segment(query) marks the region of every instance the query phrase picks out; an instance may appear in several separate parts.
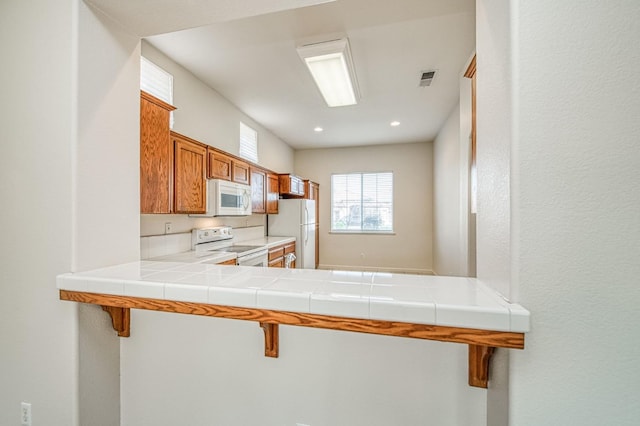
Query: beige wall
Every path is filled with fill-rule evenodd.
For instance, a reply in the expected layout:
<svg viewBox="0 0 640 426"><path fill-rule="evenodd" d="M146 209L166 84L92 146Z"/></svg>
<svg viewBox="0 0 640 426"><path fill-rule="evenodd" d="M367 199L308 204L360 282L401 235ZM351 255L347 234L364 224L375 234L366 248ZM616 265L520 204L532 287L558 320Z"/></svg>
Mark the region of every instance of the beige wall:
<svg viewBox="0 0 640 426"><path fill-rule="evenodd" d="M431 143L409 144L295 151L295 173L320 183L320 263L322 268L334 268L368 270L408 271L427 273L432 272L432 179L433 148ZM332 173L369 172L376 171L394 171L394 235L330 234L330 178Z"/></svg>
<svg viewBox="0 0 640 426"><path fill-rule="evenodd" d="M75 54L71 41L77 28L77 21L72 2L3 0L0 4L0 51L4 60L0 71L0 91L4 101L0 105L2 144L0 159L0 193L2 197L0 259L0 402L0 425L20 425L20 402L31 402L34 423L55 426L78 426L77 411L78 389L77 348L78 336L77 305L59 302L55 279L56 274L70 271L74 247L72 218L74 214L72 183L74 179L72 155L76 132L72 112L75 107L73 58Z"/></svg>

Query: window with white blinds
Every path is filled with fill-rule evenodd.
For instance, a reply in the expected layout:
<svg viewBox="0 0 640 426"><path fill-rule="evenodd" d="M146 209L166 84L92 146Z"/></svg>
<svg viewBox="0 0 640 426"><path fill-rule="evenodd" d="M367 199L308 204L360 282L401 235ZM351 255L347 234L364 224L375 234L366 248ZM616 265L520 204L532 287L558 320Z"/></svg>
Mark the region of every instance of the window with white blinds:
<svg viewBox="0 0 640 426"><path fill-rule="evenodd" d="M141 64L140 87L142 90L172 105L173 105L173 76L158 66L147 59L141 56ZM170 115L170 128L173 128L173 110Z"/></svg>
<svg viewBox="0 0 640 426"><path fill-rule="evenodd" d="M255 163L258 163L258 148L257 133L254 129L240 121L240 138L239 155L244 158Z"/></svg>
<svg viewBox="0 0 640 426"><path fill-rule="evenodd" d="M393 232L393 172L381 172L379 173L364 173L332 174L331 179L331 232L363 232L384 233Z"/></svg>

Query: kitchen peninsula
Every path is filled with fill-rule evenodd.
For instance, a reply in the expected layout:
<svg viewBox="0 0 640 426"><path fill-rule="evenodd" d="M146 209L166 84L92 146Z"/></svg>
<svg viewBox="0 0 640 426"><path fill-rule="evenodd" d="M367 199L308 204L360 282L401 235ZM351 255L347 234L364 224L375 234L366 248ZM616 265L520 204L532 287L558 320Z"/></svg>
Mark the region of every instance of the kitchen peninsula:
<svg viewBox="0 0 640 426"><path fill-rule="evenodd" d="M524 349L524 332L529 331L530 313L518 304L509 303L499 294L476 279L468 278L367 272L262 268L177 262L140 261L84 272L58 275L57 283L61 299L99 305L111 315L114 328L122 338L130 336L130 308L257 321L265 330L265 356L278 357L278 328L279 324L312 327L469 344L469 385L487 388L489 364L495 347Z"/></svg>

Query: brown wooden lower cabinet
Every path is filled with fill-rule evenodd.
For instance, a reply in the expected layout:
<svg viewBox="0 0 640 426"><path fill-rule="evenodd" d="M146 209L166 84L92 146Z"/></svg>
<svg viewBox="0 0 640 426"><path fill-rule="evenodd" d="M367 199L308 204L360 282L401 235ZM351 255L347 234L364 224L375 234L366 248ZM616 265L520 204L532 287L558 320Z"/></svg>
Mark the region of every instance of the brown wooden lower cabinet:
<svg viewBox="0 0 640 426"><path fill-rule="evenodd" d="M229 260L217 263L217 265L237 265L237 259L231 259Z"/></svg>
<svg viewBox="0 0 640 426"><path fill-rule="evenodd" d="M268 254L268 267L278 267L282 268L285 267L285 263L286 255L290 253L295 253L295 242L291 242L280 245L270 248ZM295 268L295 260L291 263L290 268Z"/></svg>

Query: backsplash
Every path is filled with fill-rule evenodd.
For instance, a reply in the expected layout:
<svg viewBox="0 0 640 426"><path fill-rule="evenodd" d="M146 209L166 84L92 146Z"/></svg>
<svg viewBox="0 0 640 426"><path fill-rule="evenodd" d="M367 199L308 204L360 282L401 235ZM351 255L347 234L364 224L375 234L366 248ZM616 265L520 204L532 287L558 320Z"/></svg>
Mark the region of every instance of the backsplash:
<svg viewBox="0 0 640 426"><path fill-rule="evenodd" d="M192 250L191 229L187 232L182 232L160 235L142 236L140 239L140 259L144 260L156 257L189 251ZM265 237L265 227L262 225L254 226L233 228L234 241L239 242L253 240ZM209 225L203 224L199 227L216 226L222 226L217 224ZM162 222L163 229L165 222ZM173 221L171 221L173 227Z"/></svg>
<svg viewBox="0 0 640 426"><path fill-rule="evenodd" d="M140 258L144 260L155 257L184 252L191 250L191 232L187 232L181 233L141 237L140 241Z"/></svg>
<svg viewBox="0 0 640 426"><path fill-rule="evenodd" d="M233 229L266 225L266 215L254 215L243 217L217 217L209 218L191 217L187 215L153 214L142 214L140 217L140 237L157 236L165 235L165 223L171 223L171 234L185 233L186 232L190 233L193 228L201 228L217 226L231 226Z"/></svg>

